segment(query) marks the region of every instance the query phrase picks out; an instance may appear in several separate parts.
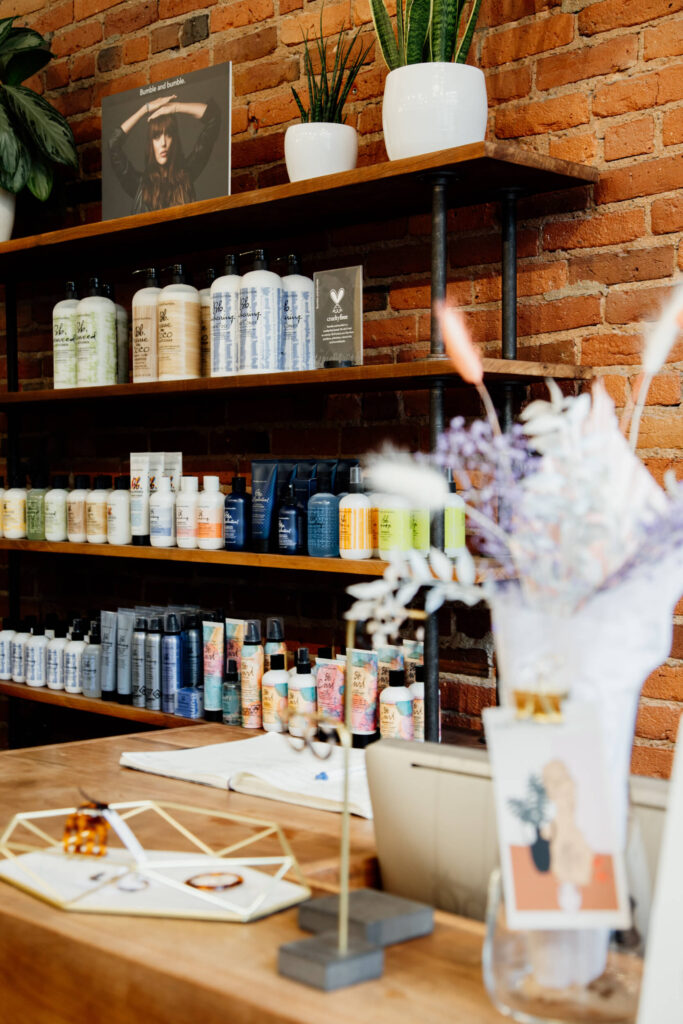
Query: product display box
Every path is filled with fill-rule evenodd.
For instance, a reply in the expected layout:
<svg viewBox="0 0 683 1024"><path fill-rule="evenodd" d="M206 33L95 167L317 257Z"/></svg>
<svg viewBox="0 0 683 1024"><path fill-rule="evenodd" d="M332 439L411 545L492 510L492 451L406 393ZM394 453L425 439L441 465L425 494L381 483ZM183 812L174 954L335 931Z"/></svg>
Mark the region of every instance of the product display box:
<svg viewBox="0 0 683 1024"><path fill-rule="evenodd" d="M362 365L363 361L363 270L362 265L314 273L315 317L315 368L339 366Z"/></svg>

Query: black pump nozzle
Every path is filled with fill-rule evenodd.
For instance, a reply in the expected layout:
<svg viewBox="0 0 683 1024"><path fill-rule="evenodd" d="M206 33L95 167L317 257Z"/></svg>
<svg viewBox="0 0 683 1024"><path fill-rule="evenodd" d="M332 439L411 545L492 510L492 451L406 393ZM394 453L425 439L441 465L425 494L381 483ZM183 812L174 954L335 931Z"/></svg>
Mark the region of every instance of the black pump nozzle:
<svg viewBox="0 0 683 1024"><path fill-rule="evenodd" d="M252 266L252 270L268 270L268 265L265 250L261 249L250 250L239 254L240 260L251 257Z"/></svg>
<svg viewBox="0 0 683 1024"><path fill-rule="evenodd" d="M159 282L157 270L155 267L149 267L145 268L141 268L133 271L133 275L144 274L145 276L145 283L144 287L159 287Z"/></svg>

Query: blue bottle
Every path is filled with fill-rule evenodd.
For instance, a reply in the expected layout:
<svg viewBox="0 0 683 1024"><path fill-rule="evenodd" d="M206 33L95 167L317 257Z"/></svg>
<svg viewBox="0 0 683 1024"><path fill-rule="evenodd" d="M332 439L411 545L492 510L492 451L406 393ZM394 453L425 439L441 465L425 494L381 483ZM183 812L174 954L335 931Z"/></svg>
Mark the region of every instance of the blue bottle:
<svg viewBox="0 0 683 1024"><path fill-rule="evenodd" d="M185 619L182 637L183 674L182 687L201 687L203 680L203 647L199 616L190 613Z"/></svg>
<svg viewBox="0 0 683 1024"><path fill-rule="evenodd" d="M321 466L318 473L318 492L311 497L308 506L308 554L313 557L339 557L339 497L332 492L331 471L329 467Z"/></svg>
<svg viewBox="0 0 683 1024"><path fill-rule="evenodd" d="M224 522L225 550L244 551L248 549L250 537L251 511L251 498L246 491L246 478L241 476L234 476L232 482L232 491L225 501Z"/></svg>
<svg viewBox="0 0 683 1024"><path fill-rule="evenodd" d="M161 711L175 715L176 709L177 692L182 687L182 653L181 632L177 616L171 612L167 617L164 633L161 640Z"/></svg>
<svg viewBox="0 0 683 1024"><path fill-rule="evenodd" d="M278 516L278 549L281 554L296 554L300 544L301 528L301 510L295 499L293 482L288 487L288 495L281 504Z"/></svg>

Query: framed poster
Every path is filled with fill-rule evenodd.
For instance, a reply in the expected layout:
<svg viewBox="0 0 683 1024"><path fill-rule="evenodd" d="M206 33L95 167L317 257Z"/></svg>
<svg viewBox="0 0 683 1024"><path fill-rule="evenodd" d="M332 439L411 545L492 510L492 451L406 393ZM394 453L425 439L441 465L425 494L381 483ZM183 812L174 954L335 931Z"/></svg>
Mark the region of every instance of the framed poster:
<svg viewBox="0 0 683 1024"><path fill-rule="evenodd" d="M103 98L102 105L102 215L105 220L231 194L231 63L226 63L209 68L183 74Z"/></svg>

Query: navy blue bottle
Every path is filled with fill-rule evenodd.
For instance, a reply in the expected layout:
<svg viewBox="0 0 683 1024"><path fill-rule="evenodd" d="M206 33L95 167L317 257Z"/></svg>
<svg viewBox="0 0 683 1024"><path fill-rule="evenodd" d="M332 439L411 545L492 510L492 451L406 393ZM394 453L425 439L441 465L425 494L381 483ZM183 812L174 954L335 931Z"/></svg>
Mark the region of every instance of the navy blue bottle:
<svg viewBox="0 0 683 1024"><path fill-rule="evenodd" d="M339 557L339 497L332 492L331 472L329 467L321 466L318 475L318 492L311 497L308 506L308 523L307 540L308 554L313 557Z"/></svg>
<svg viewBox="0 0 683 1024"><path fill-rule="evenodd" d="M251 498L246 491L246 478L241 476L234 476L232 480L232 493L226 497L224 509L224 524L225 550L242 551L248 550L250 535L251 513Z"/></svg>
<svg viewBox="0 0 683 1024"><path fill-rule="evenodd" d="M183 667L182 686L199 688L203 683L203 648L199 617L193 613L186 617L182 637L182 647Z"/></svg>
<svg viewBox="0 0 683 1024"><path fill-rule="evenodd" d="M279 552L285 554L296 554L299 548L301 532L301 511L294 497L294 486L291 482L288 486L288 495L281 505L278 516L278 544Z"/></svg>

